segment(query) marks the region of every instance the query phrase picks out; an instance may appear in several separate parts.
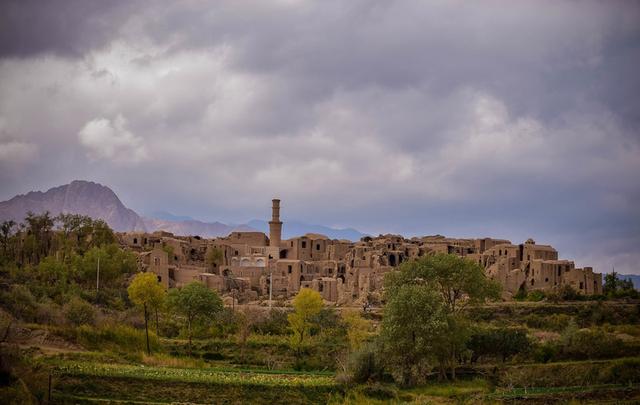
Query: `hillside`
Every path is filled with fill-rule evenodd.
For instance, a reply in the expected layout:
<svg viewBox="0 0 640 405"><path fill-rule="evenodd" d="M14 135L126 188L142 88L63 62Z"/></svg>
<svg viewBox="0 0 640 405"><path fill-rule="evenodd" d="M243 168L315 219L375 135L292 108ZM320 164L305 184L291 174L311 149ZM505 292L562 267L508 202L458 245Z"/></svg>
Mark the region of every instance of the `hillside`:
<svg viewBox="0 0 640 405"><path fill-rule="evenodd" d="M246 224L227 224L220 222L205 222L186 216L178 216L165 212L156 212L147 217L142 217L133 210L126 207L109 187L89 181L76 180L68 184L52 188L45 192L33 191L23 195L18 195L7 201L0 202L0 221L11 220L22 222L29 211L38 214L48 211L54 216L60 213L69 213L86 215L96 219L103 219L117 232L139 231L164 231L179 235L197 235L208 238L225 236L234 231L256 231L269 232L268 222L263 220L253 220ZM285 239L310 233L322 234L334 239L359 240L364 234L352 228L338 229L320 225L313 225L295 221L285 221L282 234Z"/></svg>
<svg viewBox="0 0 640 405"><path fill-rule="evenodd" d="M45 192L33 191L23 195L18 195L7 201L0 202L0 220L13 220L17 222L23 221L28 211L38 214L48 211L54 216L63 213L70 213L86 215L96 219L104 219L115 231L131 231L136 230L145 231L146 227L138 214L125 206L110 188L93 182L77 180L68 184L52 188Z"/></svg>
<svg viewBox="0 0 640 405"><path fill-rule="evenodd" d="M233 231L254 231L256 230L246 225L233 226L218 222L208 223L192 219L188 219L176 221L164 219L143 217L143 221L147 229L151 231L156 231L160 230L172 233L176 235L198 235L207 238L226 236Z"/></svg>

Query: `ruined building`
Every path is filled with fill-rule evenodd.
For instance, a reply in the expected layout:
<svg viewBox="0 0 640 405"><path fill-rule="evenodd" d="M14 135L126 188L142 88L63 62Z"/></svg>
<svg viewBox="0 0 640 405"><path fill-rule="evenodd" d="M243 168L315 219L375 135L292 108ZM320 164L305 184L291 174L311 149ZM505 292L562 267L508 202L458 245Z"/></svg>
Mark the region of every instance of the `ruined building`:
<svg viewBox="0 0 640 405"><path fill-rule="evenodd" d="M319 292L325 300L339 304L359 303L379 299L382 290L384 275L405 261L438 252L459 255L475 261L486 269L487 276L499 282L503 287L504 298L509 299L520 290L530 291L537 290L551 291L569 285L582 294L598 294L602 292L602 274L594 273L591 267L576 268L572 261L559 259L557 250L547 245L539 245L530 239L524 243L516 245L507 240L486 238L478 239L453 239L438 235L407 239L397 235L381 235L377 237L364 237L360 241L332 240L323 235L309 234L285 240L281 238L283 223L280 219L280 200L274 199L272 203L272 218L269 224L269 237L261 232L233 232L226 237L205 239L195 236L177 236L164 232L119 234L120 243L138 253L141 270L154 272L165 287L179 287L196 279L223 294L229 294L242 301L252 301L268 297L270 290L274 299L285 299L293 296L302 288L310 288ZM217 260L209 259L213 250L221 252Z"/></svg>

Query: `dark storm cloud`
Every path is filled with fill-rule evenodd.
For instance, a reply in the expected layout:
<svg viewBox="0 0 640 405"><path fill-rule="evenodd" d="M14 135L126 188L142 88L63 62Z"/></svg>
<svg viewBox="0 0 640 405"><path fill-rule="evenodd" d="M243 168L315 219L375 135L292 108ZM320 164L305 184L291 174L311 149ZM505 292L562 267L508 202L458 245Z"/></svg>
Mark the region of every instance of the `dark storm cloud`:
<svg viewBox="0 0 640 405"><path fill-rule="evenodd" d="M640 76L633 70L640 65L640 6L635 2L507 1L462 2L382 1L290 1L4 2L0 24L0 198L85 177L113 186L130 206L142 212L165 210L213 220L241 221L266 215L270 196L282 197L285 217L332 225L354 226L368 232L508 237L517 242L530 236L560 248L562 255L602 270L638 271L640 232L640 184L635 180L640 168Z"/></svg>
<svg viewBox="0 0 640 405"><path fill-rule="evenodd" d="M118 29L126 20L136 1L116 0L44 0L4 0L0 6L0 56L26 57L44 53L53 53L62 55L79 57L85 52L109 43Z"/></svg>

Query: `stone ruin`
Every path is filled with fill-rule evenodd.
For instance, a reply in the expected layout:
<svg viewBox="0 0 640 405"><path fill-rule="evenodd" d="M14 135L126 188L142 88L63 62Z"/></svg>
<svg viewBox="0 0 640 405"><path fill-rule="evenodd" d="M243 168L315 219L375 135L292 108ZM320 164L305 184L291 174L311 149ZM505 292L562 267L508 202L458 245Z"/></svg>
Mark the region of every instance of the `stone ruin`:
<svg viewBox="0 0 640 405"><path fill-rule="evenodd" d="M291 298L302 288L310 288L319 292L326 301L341 305L367 305L381 299L384 275L406 261L434 253L448 253L468 258L483 266L488 277L499 282L503 288L503 298L510 299L520 290L550 292L568 285L583 294L602 294L602 275L594 272L591 267L576 268L573 261L559 259L557 250L550 246L537 244L531 239L521 244L513 244L507 240L487 238L475 239L457 239L436 235L407 239L398 235L381 235L377 237L363 237L360 241L334 240L318 234L309 234L285 240L281 239L280 200L273 199L269 236L261 232L233 232L225 237L207 239L196 236L176 236L168 232L141 233L121 233L117 235L122 245L138 254L140 270L154 272L165 288L179 287L195 280L201 281L210 288L241 302L254 301L272 296L274 300L285 300ZM222 253L219 262L207 263L207 252L216 248Z"/></svg>

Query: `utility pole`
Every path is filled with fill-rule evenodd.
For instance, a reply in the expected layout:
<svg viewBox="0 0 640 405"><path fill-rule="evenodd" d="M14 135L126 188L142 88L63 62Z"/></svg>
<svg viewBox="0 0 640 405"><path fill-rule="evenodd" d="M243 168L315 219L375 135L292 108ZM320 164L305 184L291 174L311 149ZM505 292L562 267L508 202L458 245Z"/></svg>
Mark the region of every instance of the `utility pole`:
<svg viewBox="0 0 640 405"><path fill-rule="evenodd" d="M272 279L272 270L270 271L269 286L269 307L270 311L272 307L272 288L273 284Z"/></svg>
<svg viewBox="0 0 640 405"><path fill-rule="evenodd" d="M96 285L96 291L98 294L99 288L99 281L100 263L100 258L98 255L97 264L97 268Z"/></svg>

